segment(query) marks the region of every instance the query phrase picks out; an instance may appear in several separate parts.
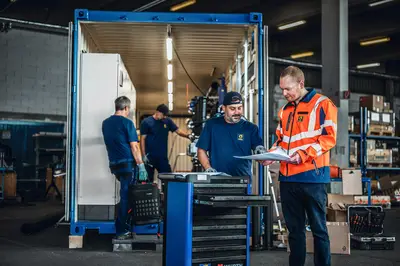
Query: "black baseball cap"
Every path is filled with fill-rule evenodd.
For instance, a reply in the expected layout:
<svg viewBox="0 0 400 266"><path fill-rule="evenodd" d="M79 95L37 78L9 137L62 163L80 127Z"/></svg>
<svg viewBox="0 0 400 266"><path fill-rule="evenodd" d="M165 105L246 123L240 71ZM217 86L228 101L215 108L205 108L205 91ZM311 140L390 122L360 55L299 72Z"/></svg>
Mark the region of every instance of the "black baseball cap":
<svg viewBox="0 0 400 266"><path fill-rule="evenodd" d="M169 109L165 104L161 104L157 107L156 111L158 111L165 115L166 117L169 113Z"/></svg>
<svg viewBox="0 0 400 266"><path fill-rule="evenodd" d="M231 91L226 94L223 101L223 105L228 106L226 105L238 104L242 104L243 102L243 101L242 97L240 93Z"/></svg>

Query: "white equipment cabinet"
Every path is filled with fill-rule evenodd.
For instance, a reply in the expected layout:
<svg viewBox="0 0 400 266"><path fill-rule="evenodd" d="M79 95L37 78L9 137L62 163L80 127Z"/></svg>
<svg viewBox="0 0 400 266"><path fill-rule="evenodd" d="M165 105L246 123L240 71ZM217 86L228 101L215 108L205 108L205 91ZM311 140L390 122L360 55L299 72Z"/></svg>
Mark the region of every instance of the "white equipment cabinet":
<svg viewBox="0 0 400 266"><path fill-rule="evenodd" d="M77 185L79 212L81 218L89 218L87 213L90 208L90 216L95 215L93 212L94 205L109 208L113 208L119 201L119 183L110 171L107 153L102 134L102 121L114 113L114 100L120 96L126 96L132 101L130 118L135 122L136 102L136 91L132 83L122 60L119 54L86 53L81 56L80 80L78 121L77 162ZM99 215L99 220L104 214L104 208L96 211ZM107 219L112 219L114 210L110 211Z"/></svg>

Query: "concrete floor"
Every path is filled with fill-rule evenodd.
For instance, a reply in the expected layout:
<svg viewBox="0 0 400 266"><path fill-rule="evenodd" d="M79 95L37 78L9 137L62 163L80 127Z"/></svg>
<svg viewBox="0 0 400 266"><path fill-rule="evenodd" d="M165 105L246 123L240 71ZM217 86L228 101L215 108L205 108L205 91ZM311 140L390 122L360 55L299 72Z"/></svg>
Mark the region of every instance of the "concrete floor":
<svg viewBox="0 0 400 266"><path fill-rule="evenodd" d="M35 266L44 265L59 265L78 266L83 265L87 266L96 265L126 265L157 266L161 265L161 253L112 253L111 236L99 235L95 232L88 232L84 239L84 248L77 250L68 250L68 236L69 230L67 226L63 226L56 228L52 227L34 235L23 235L20 231L20 226L25 222L36 219L46 214L52 214L64 208L56 203L46 202L48 203L38 203L34 206L23 206L17 205L0 207L0 266L10 265L14 266L25 265ZM394 251L364 251L352 250L350 256L341 256L333 255L332 265L380 265L384 266L395 265L400 265L400 254L396 254L400 249L399 239ZM269 251L264 252L251 252L251 266L272 265L288 265L288 254L284 251ZM400 236L400 208L388 210L385 227L387 234ZM313 265L312 256L308 255L306 265Z"/></svg>

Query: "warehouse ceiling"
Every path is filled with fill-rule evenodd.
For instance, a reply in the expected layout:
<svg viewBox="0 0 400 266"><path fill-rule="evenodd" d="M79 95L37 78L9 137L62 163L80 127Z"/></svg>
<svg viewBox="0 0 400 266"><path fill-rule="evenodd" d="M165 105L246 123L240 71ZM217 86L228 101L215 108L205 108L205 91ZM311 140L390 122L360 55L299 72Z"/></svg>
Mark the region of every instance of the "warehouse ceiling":
<svg viewBox="0 0 400 266"><path fill-rule="evenodd" d="M313 52L312 56L296 59L308 62L321 63L321 0L198 0L194 4L178 11L183 12L241 13L250 12L262 12L264 16L264 23L269 26L270 56L290 59L291 55L304 52ZM395 0L371 7L370 3L379 2L383 0L348 0L349 6L349 61L350 67L354 68L359 64L380 63L380 67L368 68L364 70L398 75L400 56L400 20L398 16L400 12L400 0ZM84 8L96 10L133 10L155 1L147 0L38 0L33 1L27 0L0 0L0 16L51 24L66 26L73 18L73 9L78 8ZM157 0L158 4L146 11L168 11L173 6L185 0ZM386 36L390 38L389 42L364 47L360 45L360 40L380 36ZM306 20L305 24L291 29L280 31L277 27L283 24L301 20Z"/></svg>

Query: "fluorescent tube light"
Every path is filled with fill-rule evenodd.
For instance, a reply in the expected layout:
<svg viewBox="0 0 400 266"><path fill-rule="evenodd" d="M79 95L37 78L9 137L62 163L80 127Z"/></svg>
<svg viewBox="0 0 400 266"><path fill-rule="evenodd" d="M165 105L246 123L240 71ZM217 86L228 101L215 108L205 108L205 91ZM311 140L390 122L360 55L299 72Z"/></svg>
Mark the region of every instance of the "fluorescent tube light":
<svg viewBox="0 0 400 266"><path fill-rule="evenodd" d="M357 65L357 69L362 69L367 68L376 67L380 66L380 63L371 63L367 64Z"/></svg>
<svg viewBox="0 0 400 266"><path fill-rule="evenodd" d="M381 43L390 41L390 38L388 37L378 37L376 38L367 39L365 40L361 40L360 43L361 46L365 46Z"/></svg>
<svg viewBox="0 0 400 266"><path fill-rule="evenodd" d="M298 21L286 24L279 26L278 27L279 30L283 30L288 29L290 28L299 26L305 24L306 22L305 20L301 20L299 21Z"/></svg>
<svg viewBox="0 0 400 266"><path fill-rule="evenodd" d="M167 71L168 69L167 73L168 71L167 76L168 74L168 80L172 80L173 76L173 68L172 64L168 64Z"/></svg>
<svg viewBox="0 0 400 266"><path fill-rule="evenodd" d="M169 110L172 111L173 109L173 103L171 102L169 102Z"/></svg>
<svg viewBox="0 0 400 266"><path fill-rule="evenodd" d="M383 1L378 1L369 3L369 6L372 7L376 6L390 2L394 1L392 0L381 0Z"/></svg>
<svg viewBox="0 0 400 266"><path fill-rule="evenodd" d="M296 54L291 55L291 58L294 59L305 57L313 56L314 54L314 53L310 51L311 52L307 52Z"/></svg>
<svg viewBox="0 0 400 266"><path fill-rule="evenodd" d="M185 1L171 7L170 10L170 11L174 11L173 12L184 8L188 6L192 5L196 3L196 0L187 0L189 1Z"/></svg>
<svg viewBox="0 0 400 266"><path fill-rule="evenodd" d="M171 103L173 102L173 95L174 94L170 93L168 95L168 102Z"/></svg>
<svg viewBox="0 0 400 266"><path fill-rule="evenodd" d="M169 94L173 93L173 83L174 82L170 81L168 83L168 92Z"/></svg>
<svg viewBox="0 0 400 266"><path fill-rule="evenodd" d="M167 54L167 58L170 62L172 59L173 54L172 43L172 38L168 37L166 40Z"/></svg>

